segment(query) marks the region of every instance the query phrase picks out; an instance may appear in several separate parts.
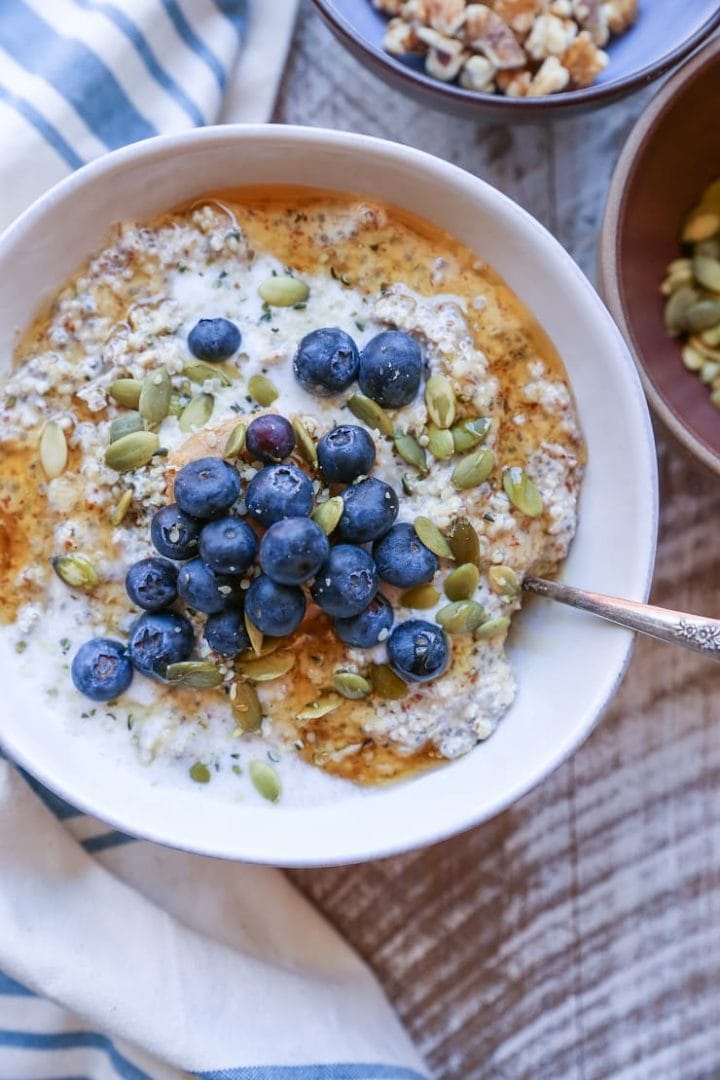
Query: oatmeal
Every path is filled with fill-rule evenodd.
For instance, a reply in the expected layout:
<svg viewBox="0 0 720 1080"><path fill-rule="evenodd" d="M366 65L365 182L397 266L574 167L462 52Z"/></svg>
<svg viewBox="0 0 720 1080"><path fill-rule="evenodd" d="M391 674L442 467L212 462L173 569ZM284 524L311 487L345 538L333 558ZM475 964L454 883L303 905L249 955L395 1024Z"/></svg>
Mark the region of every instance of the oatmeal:
<svg viewBox="0 0 720 1080"><path fill-rule="evenodd" d="M564 368L544 334L501 279L459 242L390 207L349 196L277 188L221 193L148 223L120 225L106 248L77 273L23 337L2 400L0 531L3 635L17 648L19 677L33 678L55 721L119 754L132 754L157 778L227 787L233 797L319 803L460 756L491 735L516 693L505 645L524 573L552 574L565 557L574 532L584 449Z"/></svg>

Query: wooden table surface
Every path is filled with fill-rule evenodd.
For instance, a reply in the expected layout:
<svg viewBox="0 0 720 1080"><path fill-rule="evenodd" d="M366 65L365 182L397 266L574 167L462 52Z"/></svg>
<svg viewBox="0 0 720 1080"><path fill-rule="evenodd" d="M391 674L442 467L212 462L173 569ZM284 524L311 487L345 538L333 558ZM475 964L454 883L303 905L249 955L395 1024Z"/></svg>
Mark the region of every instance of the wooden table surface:
<svg viewBox="0 0 720 1080"><path fill-rule="evenodd" d="M297 872L291 876L372 964L437 1077L467 1080L646 1080L720 1078L720 667L685 651L642 640L616 702L583 747L536 790L491 822L423 851L350 868ZM653 90L594 114L560 122L556 127L487 127L426 110L385 87L342 50L304 0L275 119L375 134L426 149L489 180L536 215L593 276L597 230L612 166L633 122ZM661 530L654 593L656 603L712 615L720 615L720 485L661 441Z"/></svg>

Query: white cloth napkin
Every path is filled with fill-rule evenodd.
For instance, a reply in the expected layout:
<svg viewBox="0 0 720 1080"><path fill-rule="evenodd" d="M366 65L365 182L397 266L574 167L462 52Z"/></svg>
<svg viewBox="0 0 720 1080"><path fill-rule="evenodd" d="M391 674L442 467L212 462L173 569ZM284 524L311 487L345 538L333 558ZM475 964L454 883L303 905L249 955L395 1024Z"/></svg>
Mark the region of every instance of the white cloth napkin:
<svg viewBox="0 0 720 1080"><path fill-rule="evenodd" d="M423 1065L369 969L277 871L205 859L134 840L78 812L0 759L0 1080L167 1080L194 1075L216 1080L423 1080ZM233 0L0 0L0 227L66 172L108 149L159 132L220 120L268 120L295 18L294 0Z"/></svg>

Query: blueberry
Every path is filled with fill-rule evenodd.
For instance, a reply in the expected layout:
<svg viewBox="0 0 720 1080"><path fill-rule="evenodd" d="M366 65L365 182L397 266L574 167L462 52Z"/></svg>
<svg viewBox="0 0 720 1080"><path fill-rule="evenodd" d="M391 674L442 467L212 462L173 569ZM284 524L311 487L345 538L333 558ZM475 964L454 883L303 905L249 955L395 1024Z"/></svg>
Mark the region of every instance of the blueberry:
<svg viewBox="0 0 720 1080"><path fill-rule="evenodd" d="M360 388L364 394L385 408L396 408L409 404L415 397L420 385L423 362L420 346L410 335L400 331L383 331L368 342L361 353L358 377Z"/></svg>
<svg viewBox="0 0 720 1080"><path fill-rule="evenodd" d="M386 534L373 545L373 556L381 579L395 586L406 588L430 581L438 570L438 558L420 541L412 524L401 523L393 525Z"/></svg>
<svg viewBox="0 0 720 1080"><path fill-rule="evenodd" d="M375 443L367 430L358 426L346 424L335 427L319 440L317 450L319 464L325 480L330 483L349 483L360 476L368 474L375 463L376 453Z"/></svg>
<svg viewBox="0 0 720 1080"><path fill-rule="evenodd" d="M370 477L353 484L342 492L344 508L336 532L338 539L355 543L362 543L377 539L386 533L397 517L399 502L397 494L393 488L383 481Z"/></svg>
<svg viewBox="0 0 720 1080"><path fill-rule="evenodd" d="M95 701L108 701L122 694L129 686L133 677L133 667L124 645L117 641L107 638L93 638L83 644L73 658L71 672L73 683L78 691Z"/></svg>
<svg viewBox="0 0 720 1080"><path fill-rule="evenodd" d="M257 553L258 545L256 536L251 527L245 522L237 518L225 517L208 523L202 530L199 543L200 557L213 570L223 574L241 574L252 564Z"/></svg>
<svg viewBox="0 0 720 1080"><path fill-rule="evenodd" d="M246 446L249 453L256 459L266 463L280 462L290 456L295 446L295 435L291 424L285 417L275 414L267 414L251 420L246 433Z"/></svg>
<svg viewBox="0 0 720 1080"><path fill-rule="evenodd" d="M396 674L407 681L426 682L438 677L446 670L449 658L449 648L447 636L439 626L422 619L411 619L397 625L390 634L387 645L389 662Z"/></svg>
<svg viewBox="0 0 720 1080"><path fill-rule="evenodd" d="M154 515L151 525L151 540L160 554L168 558L179 561L195 557L198 552L198 542L202 523L183 512L175 503L162 508Z"/></svg>
<svg viewBox="0 0 720 1080"><path fill-rule="evenodd" d="M170 562L165 559L150 557L137 562L130 567L126 575L125 584L128 595L134 604L141 608L149 611L162 609L171 605L177 597L177 568Z"/></svg>
<svg viewBox="0 0 720 1080"><path fill-rule="evenodd" d="M357 377L359 358L357 346L350 336L338 328L321 328L308 333L301 341L293 363L294 372L298 381L307 391L322 396L330 395L346 389Z"/></svg>
<svg viewBox="0 0 720 1080"><path fill-rule="evenodd" d="M372 600L378 590L378 574L373 560L362 548L348 544L339 544L331 549L329 557L319 569L311 589L312 596L317 605L328 614L340 618L347 618L360 614Z"/></svg>
<svg viewBox="0 0 720 1080"><path fill-rule="evenodd" d="M252 583L246 593L245 608L248 616L254 625L265 634L277 637L291 634L301 623L305 615L306 601L304 593L297 587L278 584L265 575L260 575Z"/></svg>
<svg viewBox="0 0 720 1080"><path fill-rule="evenodd" d="M250 648L250 641L245 627L243 610L236 608L218 613L209 615L205 624L203 635L210 648L224 656L232 657Z"/></svg>
<svg viewBox="0 0 720 1080"><path fill-rule="evenodd" d="M167 665L187 660L193 651L194 639L192 625L184 615L168 612L146 613L139 617L131 628L128 649L135 668L149 677L163 680Z"/></svg>
<svg viewBox="0 0 720 1080"><path fill-rule="evenodd" d="M287 585L298 585L314 576L329 555L329 541L322 529L306 516L278 521L267 530L261 542L259 559L263 570L273 581Z"/></svg>
<svg viewBox="0 0 720 1080"><path fill-rule="evenodd" d="M377 593L368 606L357 615L345 618L336 618L334 622L335 632L341 641L351 646L359 648L371 648L377 644L382 636L386 637L393 623L393 610L390 603L382 593Z"/></svg>
<svg viewBox="0 0 720 1080"><path fill-rule="evenodd" d="M175 480L175 495L176 501L181 510L194 517L204 519L217 518L226 512L240 495L241 487L240 477L233 466L219 457L205 457L190 462L181 469Z"/></svg>
<svg viewBox="0 0 720 1080"><path fill-rule="evenodd" d="M194 356L204 361L215 362L225 360L238 350L241 342L241 334L237 327L230 321L224 318L200 319L189 333L188 340L188 347Z"/></svg>
<svg viewBox="0 0 720 1080"><path fill-rule="evenodd" d="M312 484L306 475L296 466L289 464L267 466L260 470L252 479L248 485L246 496L247 511L251 518L266 526L284 518L308 516L312 508L314 496Z"/></svg>
<svg viewBox="0 0 720 1080"><path fill-rule="evenodd" d="M199 558L183 564L179 572L177 584L179 596L193 609L209 614L217 613L226 609L239 601L240 593L237 579L217 573Z"/></svg>

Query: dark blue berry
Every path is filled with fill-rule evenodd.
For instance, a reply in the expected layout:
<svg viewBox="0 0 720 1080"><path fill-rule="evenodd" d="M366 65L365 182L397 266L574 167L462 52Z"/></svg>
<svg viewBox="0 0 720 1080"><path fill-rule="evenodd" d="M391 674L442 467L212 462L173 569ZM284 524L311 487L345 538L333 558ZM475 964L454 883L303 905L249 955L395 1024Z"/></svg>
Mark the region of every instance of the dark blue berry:
<svg viewBox="0 0 720 1080"><path fill-rule="evenodd" d="M178 593L187 605L196 610L209 614L218 613L239 602L241 595L237 579L216 572L204 563L202 559L198 558L182 565L178 575Z"/></svg>
<svg viewBox="0 0 720 1080"><path fill-rule="evenodd" d="M225 360L238 350L241 342L241 334L237 327L231 322L224 318L200 319L189 333L188 340L188 346L192 354L199 359L211 362L215 362Z"/></svg>
<svg viewBox="0 0 720 1080"><path fill-rule="evenodd" d="M411 524L397 523L373 545L373 556L381 579L395 586L406 588L431 581L438 569L438 557L421 542Z"/></svg>
<svg viewBox="0 0 720 1080"><path fill-rule="evenodd" d="M393 623L394 618L392 606L385 596L381 593L377 593L368 606L357 615L346 618L336 618L334 622L335 632L341 641L353 647L362 648L371 648L377 644L382 636L386 637Z"/></svg>
<svg viewBox="0 0 720 1080"><path fill-rule="evenodd" d="M73 658L71 672L73 683L78 691L95 701L108 701L117 697L129 687L133 677L133 667L125 646L120 642L106 638L93 638L82 645Z"/></svg>
<svg viewBox="0 0 720 1080"><path fill-rule="evenodd" d="M184 513L200 519L211 519L221 516L230 508L240 495L241 483L237 470L230 464L219 457L205 457L193 461L184 466L177 475L174 488L176 503Z"/></svg>
<svg viewBox="0 0 720 1080"><path fill-rule="evenodd" d="M173 564L165 559L151 557L139 561L131 566L126 575L125 584L128 595L134 604L143 609L150 611L157 610L170 606L177 597L177 582L178 570Z"/></svg>
<svg viewBox="0 0 720 1080"><path fill-rule="evenodd" d="M201 558L213 570L223 574L241 574L252 564L257 553L258 545L257 539L251 527L245 522L237 518L226 517L207 523L200 534L199 549Z"/></svg>
<svg viewBox="0 0 720 1080"><path fill-rule="evenodd" d="M267 530L261 542L259 559L263 570L273 581L287 585L297 585L312 578L329 555L329 543L326 535L321 528L307 517L285 519L275 523Z"/></svg>
<svg viewBox="0 0 720 1080"><path fill-rule="evenodd" d="M279 584L273 581L267 575L261 575L254 580L247 591L245 602L245 610L252 623L265 634L276 637L288 635L295 631L304 618L306 607L305 594L297 587Z"/></svg>
<svg viewBox="0 0 720 1080"><path fill-rule="evenodd" d="M255 418L249 424L246 434L246 447L252 457L265 463L279 462L289 457L295 446L295 436L291 423L284 417L277 414L267 414Z"/></svg>
<svg viewBox="0 0 720 1080"><path fill-rule="evenodd" d="M232 657L250 648L250 641L245 627L243 610L236 608L218 613L209 615L205 624L203 635L210 648L224 656Z"/></svg>
<svg viewBox="0 0 720 1080"><path fill-rule="evenodd" d="M246 494L246 505L249 516L263 525L268 526L284 518L308 516L313 506L314 494L312 484L306 475L296 466L289 464L267 466L260 470L249 483Z"/></svg>
<svg viewBox="0 0 720 1080"><path fill-rule="evenodd" d="M411 619L397 625L390 634L387 645L389 662L394 672L407 681L426 682L436 678L444 672L448 664L449 656L449 646L446 634L440 627L425 620Z"/></svg>
<svg viewBox="0 0 720 1080"><path fill-rule="evenodd" d="M168 558L179 561L195 557L198 552L198 544L202 523L184 513L175 503L162 508L154 515L151 525L151 540L160 554Z"/></svg>
<svg viewBox="0 0 720 1080"><path fill-rule="evenodd" d="M319 440L317 448L318 460L323 476L328 483L350 483L360 476L367 475L375 464L376 452L375 443L367 430L358 426L346 424L335 427Z"/></svg>
<svg viewBox="0 0 720 1080"><path fill-rule="evenodd" d="M338 328L322 328L310 332L301 340L293 365L295 375L299 383L309 392L322 396L334 394L346 389L357 377L359 358L357 346L350 336Z"/></svg>
<svg viewBox="0 0 720 1080"><path fill-rule="evenodd" d="M368 342L361 353L358 377L360 388L364 394L385 408L397 408L409 404L415 397L420 385L423 363L421 348L412 336L400 331L383 331Z"/></svg>
<svg viewBox="0 0 720 1080"><path fill-rule="evenodd" d="M318 571L311 589L312 596L317 605L328 614L340 618L347 618L358 614L366 608L376 594L378 587L378 574L373 560L362 548L347 544L339 544L331 549L329 557Z"/></svg>
<svg viewBox="0 0 720 1080"><path fill-rule="evenodd" d="M143 614L131 627L128 649L133 663L137 670L150 677L162 680L169 664L185 661L191 656L194 645L193 627L186 617L172 611Z"/></svg>
<svg viewBox="0 0 720 1080"><path fill-rule="evenodd" d="M399 505L397 493L389 484L370 476L350 486L341 493L344 507L336 532L338 539L355 543L363 543L377 539L389 530L397 516Z"/></svg>

